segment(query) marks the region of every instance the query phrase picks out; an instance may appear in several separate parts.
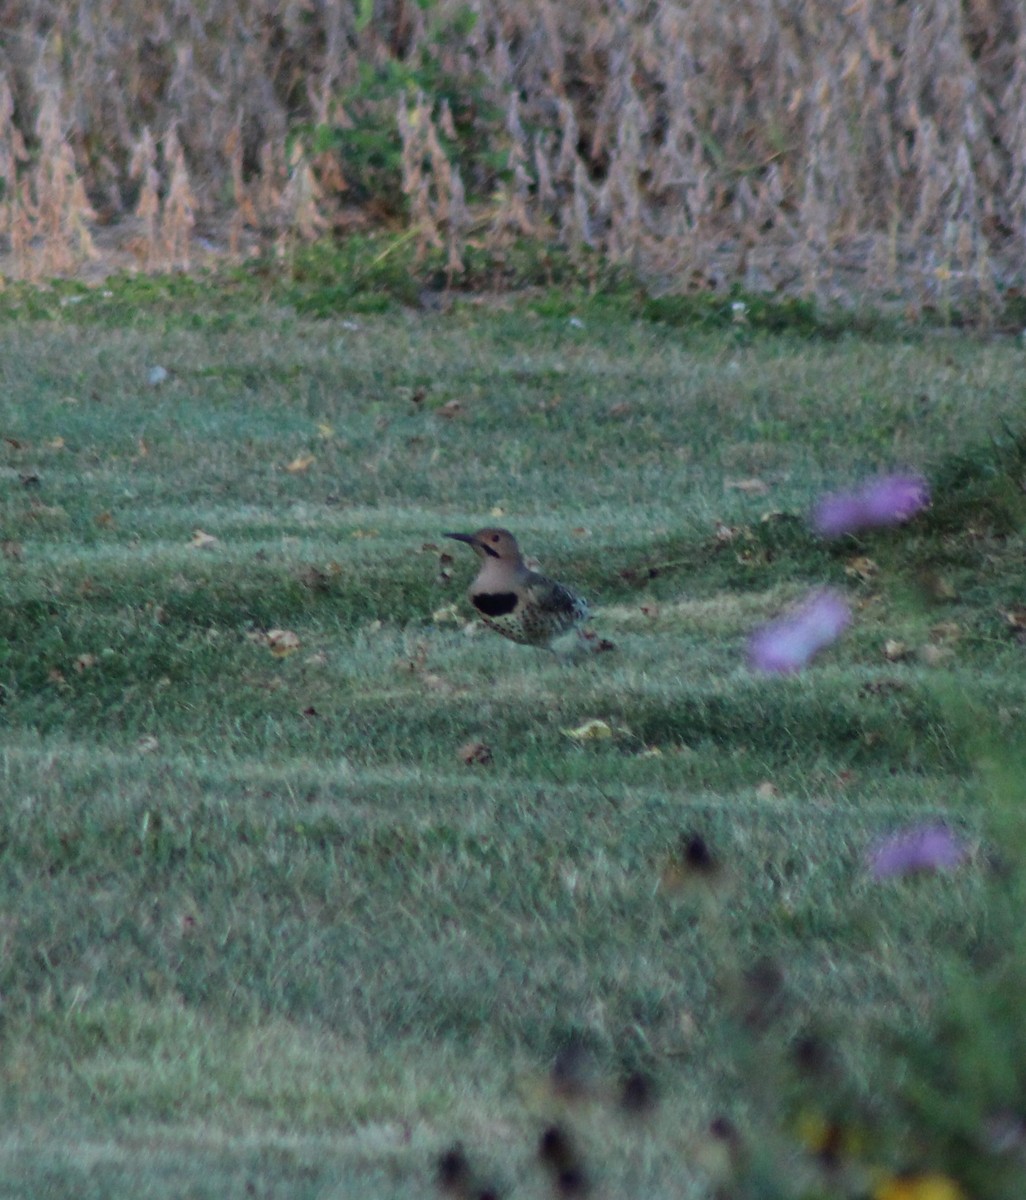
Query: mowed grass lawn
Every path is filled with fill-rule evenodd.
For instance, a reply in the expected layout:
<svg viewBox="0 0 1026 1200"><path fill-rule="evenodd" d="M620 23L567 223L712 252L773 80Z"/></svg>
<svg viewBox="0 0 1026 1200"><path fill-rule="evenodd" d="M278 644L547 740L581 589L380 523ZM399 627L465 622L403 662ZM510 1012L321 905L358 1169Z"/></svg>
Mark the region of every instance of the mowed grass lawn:
<svg viewBox="0 0 1026 1200"><path fill-rule="evenodd" d="M817 493L899 465L952 479L951 456L979 452L1024 412L1023 346L937 334L820 340L681 330L584 311L579 321L533 313L528 303L316 320L212 295L196 314L69 305L63 319L0 324L3 600L0 610L0 1000L0 1194L90 1197L421 1197L431 1192L437 1154L459 1139L482 1179L517 1197L550 1195L535 1149L540 1128L556 1117L573 1125L600 1196L702 1197L708 1188L703 1130L721 1113L743 1126L761 1103L739 981L762 959L783 970L784 994L756 1057L810 1022L834 1031L855 1086L868 1086L881 1024L923 1021L938 987L937 950L971 946L982 922L983 850L957 875L879 885L867 878L863 854L873 838L915 818L944 816L982 847L985 829L971 759L943 700L956 693L1014 741L1026 708L1023 650L1005 614L1026 601L1022 529L988 510L939 506L905 530L824 545L803 522ZM473 556L442 532L505 524L546 570L583 591L614 649L574 666L466 627ZM747 633L820 582L844 589L857 614L850 633L797 678L754 677L743 661ZM700 833L721 866L713 890L675 885L680 839ZM617 1103L623 1076L638 1069L655 1081L660 1103L642 1124ZM550 1075L570 1044L590 1095L567 1112ZM596 718L613 736L581 741L566 733ZM491 762L463 762L467 743L485 743Z"/></svg>

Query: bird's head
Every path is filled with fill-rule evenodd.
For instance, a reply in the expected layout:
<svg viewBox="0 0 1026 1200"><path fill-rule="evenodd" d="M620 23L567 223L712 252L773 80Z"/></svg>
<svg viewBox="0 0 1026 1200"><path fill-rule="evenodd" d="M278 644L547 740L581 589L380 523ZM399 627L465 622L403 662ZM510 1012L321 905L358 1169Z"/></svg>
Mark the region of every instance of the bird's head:
<svg viewBox="0 0 1026 1200"><path fill-rule="evenodd" d="M443 536L469 544L484 561L495 559L518 565L521 561L520 551L515 538L509 531L500 528L486 527L471 534L461 533L447 533Z"/></svg>

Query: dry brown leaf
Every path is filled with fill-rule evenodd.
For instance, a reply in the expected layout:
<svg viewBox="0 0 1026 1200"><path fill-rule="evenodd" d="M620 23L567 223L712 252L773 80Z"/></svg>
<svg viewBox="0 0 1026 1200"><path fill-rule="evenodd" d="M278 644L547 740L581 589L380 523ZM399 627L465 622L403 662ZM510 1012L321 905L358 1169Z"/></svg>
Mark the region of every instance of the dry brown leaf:
<svg viewBox="0 0 1026 1200"><path fill-rule="evenodd" d="M613 738L614 732L612 726L606 721L599 719L589 719L579 726L574 728L561 730L565 736L577 741L605 740Z"/></svg>
<svg viewBox="0 0 1026 1200"><path fill-rule="evenodd" d="M76 657L73 663L76 672L81 673L93 667L98 660L96 655L88 653L84 653Z"/></svg>
<svg viewBox="0 0 1026 1200"><path fill-rule="evenodd" d="M494 518L502 518L505 514L505 509L499 505L495 505L489 510L489 515Z"/></svg>
<svg viewBox="0 0 1026 1200"><path fill-rule="evenodd" d="M286 472L294 474L302 473L308 470L315 461L315 455L300 455L295 458L289 463L285 467Z"/></svg>
<svg viewBox="0 0 1026 1200"><path fill-rule="evenodd" d="M490 746L481 741L469 741L458 748L457 755L466 766L479 765L486 766L492 764L493 756Z"/></svg>
<svg viewBox="0 0 1026 1200"><path fill-rule="evenodd" d="M99 514L94 518L94 523L100 528L111 528L114 524L114 519L110 511L105 510Z"/></svg>
<svg viewBox="0 0 1026 1200"><path fill-rule="evenodd" d="M296 577L303 585L314 591L322 591L327 590L329 583L328 575L315 565L309 564L297 572Z"/></svg>
<svg viewBox="0 0 1026 1200"><path fill-rule="evenodd" d="M926 665L932 667L941 666L952 658L954 653L950 646L944 646L930 643L920 647L918 653L920 660Z"/></svg>
<svg viewBox="0 0 1026 1200"><path fill-rule="evenodd" d="M736 490L748 495L766 495L770 489L768 484L760 478L745 478L736 480L730 479L724 481L724 487L728 490Z"/></svg>
<svg viewBox="0 0 1026 1200"><path fill-rule="evenodd" d="M931 641L936 642L950 642L958 640L961 636L963 631L959 624L953 621L947 621L935 624L931 627L929 632Z"/></svg>
<svg viewBox="0 0 1026 1200"><path fill-rule="evenodd" d="M867 556L854 556L845 565L845 573L850 576L858 578L864 581L868 581L877 575L879 571L879 567L877 563Z"/></svg>
<svg viewBox="0 0 1026 1200"><path fill-rule="evenodd" d="M210 549L219 543L219 539L216 536L208 534L200 529L195 529L190 544L192 548L203 549Z"/></svg>
<svg viewBox="0 0 1026 1200"><path fill-rule="evenodd" d="M756 795L759 799L768 800L777 798L780 794L779 788L771 781L765 780L756 786Z"/></svg>
<svg viewBox="0 0 1026 1200"><path fill-rule="evenodd" d="M45 448L56 451L64 449L66 444L64 437L58 436L44 443Z"/></svg>
<svg viewBox="0 0 1026 1200"><path fill-rule="evenodd" d="M1002 614L1009 625L1016 630L1026 630L1026 606L1015 606L1010 609L1002 610Z"/></svg>
<svg viewBox="0 0 1026 1200"><path fill-rule="evenodd" d="M149 734L140 737L136 743L136 750L142 754L154 753L159 747L159 740L155 735Z"/></svg>
<svg viewBox="0 0 1026 1200"><path fill-rule="evenodd" d="M317 428L318 436L324 440L328 440L334 436L334 430L332 426L326 423L318 423Z"/></svg>
<svg viewBox="0 0 1026 1200"><path fill-rule="evenodd" d="M640 610L643 615L650 619L654 619L658 617L660 612L659 605L653 602L649 602L641 605Z"/></svg>
<svg viewBox="0 0 1026 1200"><path fill-rule="evenodd" d="M444 418L449 419L462 415L463 409L462 403L456 399L451 399L443 404L438 408L434 410L434 415Z"/></svg>
<svg viewBox="0 0 1026 1200"><path fill-rule="evenodd" d="M889 639L884 642L883 653L885 658L889 661L896 662L907 658L911 653L910 649L906 643L902 641L894 639Z"/></svg>
<svg viewBox="0 0 1026 1200"><path fill-rule="evenodd" d="M300 649L301 641L297 634L291 630L274 629L267 632L265 636L266 644L274 656L281 658L289 655Z"/></svg>

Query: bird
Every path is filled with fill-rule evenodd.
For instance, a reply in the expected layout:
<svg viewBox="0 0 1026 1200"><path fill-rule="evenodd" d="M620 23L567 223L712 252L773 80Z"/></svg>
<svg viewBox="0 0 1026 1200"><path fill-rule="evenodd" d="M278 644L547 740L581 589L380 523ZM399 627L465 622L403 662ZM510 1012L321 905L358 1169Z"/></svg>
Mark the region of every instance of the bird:
<svg viewBox="0 0 1026 1200"><path fill-rule="evenodd" d="M468 544L482 561L480 570L468 589L470 602L485 625L510 640L560 653L556 646L574 633L584 638L581 628L591 615L587 602L569 588L528 567L524 561L515 537L507 529L486 527L471 534L454 532L446 533L445 537Z"/></svg>

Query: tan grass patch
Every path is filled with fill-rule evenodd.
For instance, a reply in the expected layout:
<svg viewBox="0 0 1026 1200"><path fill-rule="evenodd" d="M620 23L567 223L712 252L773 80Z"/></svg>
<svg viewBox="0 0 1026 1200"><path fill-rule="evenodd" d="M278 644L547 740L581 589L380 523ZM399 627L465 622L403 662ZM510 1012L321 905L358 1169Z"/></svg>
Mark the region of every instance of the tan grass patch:
<svg viewBox="0 0 1026 1200"><path fill-rule="evenodd" d="M798 290L827 297L886 292L917 305L989 300L1022 278L1026 256L1026 9L1000 0L895 6L890 0L805 4L800 22L779 0L745 0L730 6L694 0L625 7L595 0L572 6L484 0L468 30L460 0L439 0L428 19L415 5L361 18L362 6L331 0L298 20L257 0L207 6L201 24L187 4L168 12L108 0L87 6L26 0L17 11L18 35L0 44L0 253L5 274L34 278L75 271L92 259L97 228L137 213L144 229L135 256L142 269L192 266L196 236L215 217L227 222L225 253L238 253L247 237L278 246L352 224L355 114L371 120L393 164L410 226L423 248L444 247L451 276L460 274L469 241L500 247L512 236L554 236L630 264L664 289L705 288L738 279L748 287ZM356 200L371 220L379 204L374 195ZM457 120L447 96L467 100Z"/></svg>

